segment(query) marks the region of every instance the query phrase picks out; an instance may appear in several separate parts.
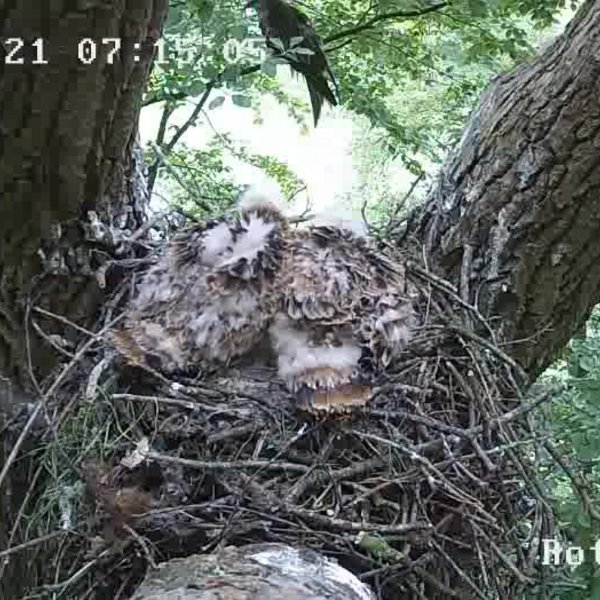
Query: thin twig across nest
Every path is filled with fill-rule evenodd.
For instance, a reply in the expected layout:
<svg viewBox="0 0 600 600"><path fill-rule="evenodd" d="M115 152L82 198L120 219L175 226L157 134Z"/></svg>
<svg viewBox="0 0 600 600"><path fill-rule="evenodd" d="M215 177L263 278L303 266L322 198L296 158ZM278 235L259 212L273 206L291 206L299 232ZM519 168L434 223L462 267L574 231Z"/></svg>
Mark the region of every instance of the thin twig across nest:
<svg viewBox="0 0 600 600"><path fill-rule="evenodd" d="M542 576L539 564L540 539L554 537L552 514L536 477L535 455L539 443L531 426L531 412L546 396L523 398L524 376L497 344L482 317L459 297L451 285L415 265L409 275L420 288L422 324L409 349L377 389L367 409L345 420L306 421L299 418L292 401L273 371L237 370L196 381L153 380L127 372L107 380L92 363L73 371L71 388L94 397L94 411L104 419L112 419L119 437L108 456L81 456L76 468L95 500L96 521L91 521L86 532L102 538L94 551L86 538L77 538L70 551L75 557L62 581L79 597L95 597L91 590L102 580L102 589L114 597L126 597L144 573L143 566L174 556L210 551L223 544L278 542L311 548L335 558L373 587L381 598L516 598L520 589L537 584ZM58 405L68 402L65 396L47 414L62 418ZM114 305L105 316L107 323L114 318ZM104 357L100 348L95 364Z"/></svg>

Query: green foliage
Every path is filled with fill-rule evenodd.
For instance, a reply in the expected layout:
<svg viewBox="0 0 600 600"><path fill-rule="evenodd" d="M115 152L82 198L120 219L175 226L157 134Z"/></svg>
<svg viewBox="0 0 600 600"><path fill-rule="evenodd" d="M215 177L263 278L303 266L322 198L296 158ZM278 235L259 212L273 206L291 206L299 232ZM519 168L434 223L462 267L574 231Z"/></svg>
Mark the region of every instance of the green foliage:
<svg viewBox="0 0 600 600"><path fill-rule="evenodd" d="M314 0L300 5L324 40L333 70L337 77L344 108L364 117L378 133L375 154L384 153L383 162L399 160L415 177L442 160L450 147L457 142L466 117L491 77L532 56L535 39L554 22L557 13L569 3L565 0L460 0L456 3L437 0ZM261 95L268 92L283 105L305 131L312 127L308 97L297 98L280 84L273 60L260 47L251 44L244 49L247 55L233 65L223 49L233 41L244 42L260 36L255 12L242 10L243 3L236 0L172 0L165 32L164 60L155 66L145 100L148 104L167 99L174 110L188 98L202 98L204 111L217 109L229 95L236 106L257 109ZM183 167L185 184L174 187L198 191L198 186L208 185L209 192L203 191L203 197L222 192L228 199L232 192L230 175L224 167L221 175L199 173L224 165L211 148L208 155L175 149L179 154L169 160L172 168ZM160 176L173 180L173 172L161 167ZM373 208L379 217L388 212L386 207ZM211 213L215 207L210 203L200 214ZM198 180L187 181L193 167ZM382 203L390 201L390 194L380 194ZM263 158L264 169L271 159ZM163 149L165 139L156 141ZM229 149L223 148L224 155L231 154Z"/></svg>
<svg viewBox="0 0 600 600"><path fill-rule="evenodd" d="M422 157L440 162L448 147L457 141L466 115L475 105L478 97L492 76L533 55L532 39L535 31L550 24L564 2L551 1L529 2L468 0L463 2L454 2L420 17L380 18L389 13L414 13L442 2L383 2L375 3L348 1L314 3L314 20L325 39L338 38L328 45L333 68L339 79L344 106L368 117L372 124L387 131L390 153L401 156L415 174L423 168ZM373 27L340 39L340 32L352 30L352 26L378 18L382 19Z"/></svg>
<svg viewBox="0 0 600 600"><path fill-rule="evenodd" d="M247 31L239 4L234 2L213 2L209 0L186 0L185 2L171 3L167 22L164 31L164 51L162 56L158 56L150 81L145 101L150 102L165 99L181 100L189 96L195 96L203 93L208 83L220 75L223 81L234 80L238 77L238 68L228 63L223 50L226 40L233 38L242 39L246 36ZM240 80L238 86L243 87L244 83Z"/></svg>
<svg viewBox="0 0 600 600"><path fill-rule="evenodd" d="M591 314L585 331L573 339L559 361L545 373L542 379L562 383L565 390L548 408L544 425L556 440L558 452L575 473L585 473L585 492L589 495L592 511L600 511L600 437L598 431L600 420L600 307ZM570 479L560 469L549 467L547 475L553 494L560 525L568 532L570 542L587 550L600 540L600 522L590 516L590 511L584 506L579 494L573 487ZM587 600L591 598L600 598L600 567L596 563L592 552L587 551L586 562L573 570L570 577L569 586L557 591L554 597L561 600Z"/></svg>
<svg viewBox="0 0 600 600"><path fill-rule="evenodd" d="M163 165L163 183L167 191L166 195L170 204L177 210L195 219L202 220L215 217L234 202L240 190L233 182L232 169L225 163L224 148L219 140L214 139L205 150L191 149L182 144L167 157L158 157L155 149L150 148L146 154L146 160L151 163L158 159Z"/></svg>
<svg viewBox="0 0 600 600"><path fill-rule="evenodd" d="M32 508L27 515L25 527L29 536L34 537L61 529L69 529L81 520L78 514L89 514L91 508L86 504L91 501L86 494L79 473L73 468L84 459L90 457L101 460L109 460L113 458L118 441L130 437L132 430L118 428L116 416L107 406L81 399L73 405L68 416L47 443L39 447L42 456L38 463L41 469L40 480L44 482L41 493L35 497ZM134 420L131 420L131 428L135 427Z"/></svg>
<svg viewBox="0 0 600 600"><path fill-rule="evenodd" d="M417 200L421 199L420 190L412 190L413 185L423 180L424 171L419 171L407 178L404 170L405 162L390 154L386 132L381 129L371 127L365 117L355 119L355 131L351 150L356 173L356 180L352 192L354 211L360 210L362 216L373 230L381 230L398 217L404 216L408 208Z"/></svg>
<svg viewBox="0 0 600 600"><path fill-rule="evenodd" d="M233 141L227 136L214 137L205 150L192 149L182 144L167 157L158 155L155 148L149 148L146 154L146 160L151 163L158 159L164 168L162 182L166 190L165 195L174 209L189 217L199 220L214 218L233 205L242 190L234 183L233 169L226 159L226 153L238 160L261 169L268 176L278 182L287 197L291 197L302 185L298 178L286 164L273 157L256 154L243 147L236 147Z"/></svg>
<svg viewBox="0 0 600 600"><path fill-rule="evenodd" d="M265 156L253 153L245 149L240 149L239 157L249 164L261 169L266 175L278 182L285 197L289 198L299 191L302 187L302 183L296 174L286 164L271 156Z"/></svg>

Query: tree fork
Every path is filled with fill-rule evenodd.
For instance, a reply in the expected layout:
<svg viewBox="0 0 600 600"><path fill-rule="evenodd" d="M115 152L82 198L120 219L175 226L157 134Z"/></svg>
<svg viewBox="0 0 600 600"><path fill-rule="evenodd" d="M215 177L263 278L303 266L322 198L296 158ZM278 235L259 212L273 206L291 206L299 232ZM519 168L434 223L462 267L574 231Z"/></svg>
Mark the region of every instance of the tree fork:
<svg viewBox="0 0 600 600"><path fill-rule="evenodd" d="M498 337L510 344L505 347L532 374L547 364L589 313L598 296L600 149L600 4L591 0L583 6L565 34L537 60L495 80L472 117L460 147L446 165L436 189L409 229L425 247L430 266L460 287L464 298L476 303L487 317L493 317ZM0 4L0 37L22 37L28 45L39 36L46 40L49 65L0 66L0 180L3 198L0 207L0 371L24 383L28 378L27 348L22 334L27 301L35 281L41 297L55 296L49 308L80 323L91 321L103 297L93 277L93 263L88 274L82 273L77 247L87 257L90 249L79 223L95 210L103 222L137 221L137 204L130 202L127 177L140 93L150 68L150 53L142 53L140 63L134 63L128 49L121 67L107 67L105 55L93 65L80 65L75 51L81 38L136 37L150 45L157 37L166 9L167 0L147 0L144 9L133 10L125 0L110 3L91 0L85 8L69 13L58 1L39 6L23 0ZM47 348L38 339L31 344L34 371L43 373L49 364ZM75 252L74 268L50 270L52 256L71 260ZM2 517L15 506L3 507Z"/></svg>
<svg viewBox="0 0 600 600"><path fill-rule="evenodd" d="M532 377L549 364L587 318L600 293L600 2L587 1L563 34L536 60L494 80L471 117L458 149L450 157L428 202L409 226L412 234L425 246L431 266L461 287L462 296L477 304L482 314L491 319L499 340L507 344L506 349Z"/></svg>

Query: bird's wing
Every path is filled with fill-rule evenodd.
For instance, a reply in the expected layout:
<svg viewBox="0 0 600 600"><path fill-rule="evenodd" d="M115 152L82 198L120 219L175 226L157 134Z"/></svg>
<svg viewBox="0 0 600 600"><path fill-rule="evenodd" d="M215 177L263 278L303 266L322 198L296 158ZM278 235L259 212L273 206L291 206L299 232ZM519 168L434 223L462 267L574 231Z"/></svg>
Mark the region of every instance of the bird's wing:
<svg viewBox="0 0 600 600"><path fill-rule="evenodd" d="M214 362L226 363L250 349L260 338L275 309L276 297L276 274L281 257L281 221L278 216L262 209L242 212L241 216L228 216L201 227L194 227L178 235L169 245L165 254L140 282L128 316L128 330L143 354L154 359L154 367L167 371Z"/></svg>
<svg viewBox="0 0 600 600"><path fill-rule="evenodd" d="M358 289L365 280L365 276L359 263L355 261L355 239L351 232L333 227L319 226L304 230L297 231L288 244L283 263L284 299L285 310L292 319L304 319L315 322L340 324L351 320L356 303L359 299Z"/></svg>
<svg viewBox="0 0 600 600"><path fill-rule="evenodd" d="M400 260L392 262L384 253L375 248L366 240L361 251L370 283L363 293L363 300L357 314L357 323L361 338L367 350L367 356L376 370L385 369L405 349L417 323L415 301L418 295L416 289L407 277L404 266Z"/></svg>
<svg viewBox="0 0 600 600"><path fill-rule="evenodd" d="M259 22L261 30L266 39L267 46L273 50L276 55L281 53L281 48L273 40L277 38L283 44L285 51L283 58L293 70L305 77L309 91L315 126L318 122L324 98L335 107L339 102L337 83L329 65L323 46L323 42L316 32L309 18L295 7L282 0L273 0L261 4L259 11ZM291 40L295 38L302 38L302 42L292 47Z"/></svg>
<svg viewBox="0 0 600 600"><path fill-rule="evenodd" d="M306 77L309 88L317 92L333 106L337 106L339 102L337 87L337 82L329 64L322 40L313 27L311 21L304 17L300 21L296 32L293 37L302 37L303 41L297 47L311 51L311 53L295 52L291 49L288 61L293 68Z"/></svg>
<svg viewBox="0 0 600 600"><path fill-rule="evenodd" d="M323 102L323 94L319 92L316 85L307 78L306 79L307 83L307 87L309 94L313 116L314 127L316 127L321 113Z"/></svg>
<svg viewBox="0 0 600 600"><path fill-rule="evenodd" d="M322 39L317 33L310 19L304 13L292 7L296 12L299 25L296 37L303 37L303 41L299 46L311 50L314 54L295 54L296 69L305 75L310 88L317 90L333 106L337 106L339 102L339 94L337 82L329 63ZM329 86L329 82L333 85L333 89ZM313 75L309 80L308 75Z"/></svg>
<svg viewBox="0 0 600 600"><path fill-rule="evenodd" d="M376 368L385 368L404 349L416 323L414 304L417 293L414 287L408 279L401 260L392 261L385 252L377 248L372 241L364 237L354 236L350 231L329 227L313 228L313 237L322 239L323 243L335 248L335 264L342 265L350 283L348 290L350 298L345 300L345 305L349 306L356 334L370 354Z"/></svg>

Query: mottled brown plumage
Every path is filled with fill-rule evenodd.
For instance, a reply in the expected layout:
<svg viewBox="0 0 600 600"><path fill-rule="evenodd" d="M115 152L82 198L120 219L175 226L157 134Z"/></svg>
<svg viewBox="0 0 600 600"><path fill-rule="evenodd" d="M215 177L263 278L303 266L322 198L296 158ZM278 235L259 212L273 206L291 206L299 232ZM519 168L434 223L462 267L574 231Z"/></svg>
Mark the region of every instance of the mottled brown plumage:
<svg viewBox="0 0 600 600"><path fill-rule="evenodd" d="M162 371L227 363L252 349L268 331L278 362L279 374L298 401L299 407L318 412L343 410L366 403L373 375L386 368L406 345L416 321L413 306L413 292L401 265L393 263L367 239L331 225L291 230L271 199L261 194L241 208L241 212L184 232L170 243L165 254L141 281L129 312L127 330L116 334L114 345L134 364L145 363Z"/></svg>
<svg viewBox="0 0 600 600"><path fill-rule="evenodd" d="M165 255L147 273L139 285L129 311L127 332L118 334L115 346L132 362L139 364L143 355L146 363L163 371L170 371L214 363L225 363L247 352L259 339L277 308L276 279L282 255L282 232L284 223L280 213L268 203L258 202L242 210L240 215L229 215L200 227L195 227L181 233L168 245Z"/></svg>
<svg viewBox="0 0 600 600"><path fill-rule="evenodd" d="M273 320L270 331L278 358L280 374L305 408L334 411L337 404L341 410L364 402L365 388L375 373L387 367L393 358L405 347L415 323L412 295L402 267L394 265L365 238L355 236L350 231L334 227L321 226L291 233L288 238L281 269L281 308Z"/></svg>

